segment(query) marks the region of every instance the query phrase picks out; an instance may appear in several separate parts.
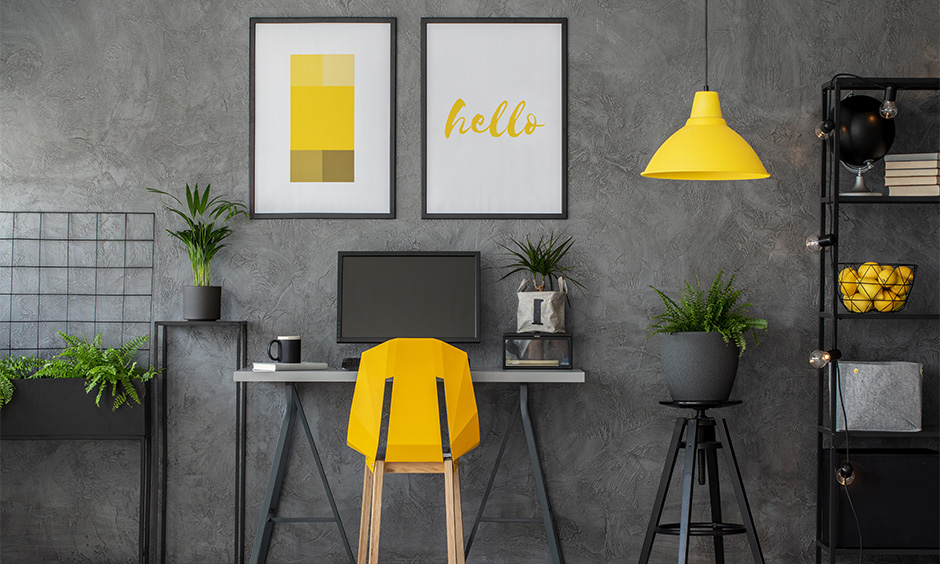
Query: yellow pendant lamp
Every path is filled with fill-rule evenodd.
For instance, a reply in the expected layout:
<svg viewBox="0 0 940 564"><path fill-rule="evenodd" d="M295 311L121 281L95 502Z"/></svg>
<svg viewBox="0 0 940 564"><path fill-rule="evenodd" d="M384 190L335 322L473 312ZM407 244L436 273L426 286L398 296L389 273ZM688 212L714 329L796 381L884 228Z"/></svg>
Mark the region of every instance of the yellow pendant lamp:
<svg viewBox="0 0 940 564"><path fill-rule="evenodd" d="M640 174L645 177L684 180L741 180L769 178L769 174L752 148L742 137L728 126L722 116L717 92L708 91L708 29L707 24L708 4L705 0L705 43L706 73L705 90L696 92L690 117L684 126L667 139L654 154L645 170Z"/></svg>

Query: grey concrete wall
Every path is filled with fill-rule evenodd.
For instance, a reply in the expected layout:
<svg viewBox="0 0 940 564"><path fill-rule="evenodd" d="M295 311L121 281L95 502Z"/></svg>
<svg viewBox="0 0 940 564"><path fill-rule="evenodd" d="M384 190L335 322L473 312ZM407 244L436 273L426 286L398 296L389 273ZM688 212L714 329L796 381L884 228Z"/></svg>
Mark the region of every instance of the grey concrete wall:
<svg viewBox="0 0 940 564"><path fill-rule="evenodd" d="M4 0L0 7L0 210L157 211L158 231L176 225L144 187L178 190L186 182L210 183L220 192L245 201L248 193L248 18L254 16L396 16L398 20L398 220L273 220L242 223L214 264L214 278L224 286L223 318L249 320L251 357L258 360L269 337L285 333L302 334L307 358L337 363L363 347L335 344L335 253L339 250L481 250L487 268L501 264L497 244L510 237L562 229L577 239L572 253L588 291L572 298L571 320L579 366L589 373L584 386L537 386L531 399L564 553L570 563L634 562L640 548L675 413L657 405L667 394L659 369L656 341L647 339L648 316L658 307L649 284L673 291L695 275L708 279L720 268L736 271L755 312L770 319L770 329L743 359L734 395L745 404L727 411L767 562L810 562L813 555L816 382L805 360L815 345L816 258L803 250L803 238L817 229L818 144L811 131L819 115L819 86L837 71L888 77L937 75L940 19L935 1L712 1L710 86L720 93L726 118L754 147L773 176L763 181L700 183L647 180L638 175L655 149L687 117L693 93L703 82L700 3L646 1L340 1ZM557 16L569 18L569 220L565 221L433 221L420 219L420 24L421 16ZM5 562L125 562L134 560L137 463L133 444L4 442L0 464L0 552ZM232 562L234 387L229 376L235 345L230 332L176 331L171 341L168 562ZM444 559L443 499L438 477L389 478L382 544L385 562L426 562ZM929 262L939 242L936 209L875 208L844 218L854 260ZM351 537L356 534L362 459L343 444L351 387L339 384L303 387L304 400ZM928 420L936 421L937 325L929 323L852 326L847 355L867 359L900 358L927 361ZM248 540L252 539L283 401L281 388L258 384L249 391ZM479 388L483 443L465 460L463 482L467 515L479 500L514 393L510 386ZM546 544L537 526L483 526L471 561L519 564L547 561ZM341 544L330 525L284 525L275 533L270 562L341 562ZM476 366L497 363L500 334L513 326L515 284L485 269L484 343L467 348ZM180 319L182 286L190 279L185 253L162 235L158 237L154 318ZM520 437L514 437L494 501L494 514L537 515ZM897 150L937 150L937 100L902 93ZM288 469L284 513L323 512L324 499L309 455L299 448ZM922 298L936 307L937 266L922 271ZM655 549L655 562L673 561L676 542L666 539ZM746 543L729 538L730 561L747 561ZM695 541L693 562L709 562L709 544Z"/></svg>

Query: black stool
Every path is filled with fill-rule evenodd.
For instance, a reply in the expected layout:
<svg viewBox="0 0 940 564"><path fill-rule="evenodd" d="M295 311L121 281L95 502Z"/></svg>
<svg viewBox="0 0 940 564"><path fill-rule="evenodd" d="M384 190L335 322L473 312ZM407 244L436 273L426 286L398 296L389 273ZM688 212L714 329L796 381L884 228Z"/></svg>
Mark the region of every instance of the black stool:
<svg viewBox="0 0 940 564"><path fill-rule="evenodd" d="M679 535L678 564L686 564L688 557L690 536L713 536L716 564L725 564L723 536L746 533L755 563L763 564L764 560L756 533L726 422L723 418L707 416L706 410L738 405L742 401L664 401L660 403L669 407L695 409L695 417L678 417L638 564L647 564L656 534ZM731 479L744 525L722 523L717 450L723 451L727 468L732 474ZM660 524L666 496L679 452L683 447L685 451L680 522ZM698 485L705 485L707 472L712 522L691 522L694 478L696 474L696 459L698 463Z"/></svg>

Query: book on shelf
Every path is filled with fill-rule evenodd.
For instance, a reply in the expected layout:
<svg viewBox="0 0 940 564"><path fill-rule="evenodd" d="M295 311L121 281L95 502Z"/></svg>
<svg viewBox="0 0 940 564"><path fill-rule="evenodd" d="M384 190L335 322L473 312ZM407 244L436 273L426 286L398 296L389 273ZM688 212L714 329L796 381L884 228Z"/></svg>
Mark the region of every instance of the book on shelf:
<svg viewBox="0 0 940 564"><path fill-rule="evenodd" d="M940 159L940 152L933 152L931 153L918 153L896 154L889 154L884 156L884 160L887 162L900 161L935 161Z"/></svg>
<svg viewBox="0 0 940 564"><path fill-rule="evenodd" d="M891 171L917 169L930 169L937 170L940 166L940 159L936 159L934 160L906 161L886 161L885 164L886 171Z"/></svg>
<svg viewBox="0 0 940 564"><path fill-rule="evenodd" d="M556 367L560 365L560 361L556 359L555 360L517 359L506 359L506 366L545 366L547 367L552 366Z"/></svg>
<svg viewBox="0 0 940 564"><path fill-rule="evenodd" d="M932 185L893 186L889 187L888 196L940 196L940 184L934 184Z"/></svg>
<svg viewBox="0 0 940 564"><path fill-rule="evenodd" d="M271 362L255 362L252 367L252 371L259 372L299 371L314 370L323 370L327 369L327 364L320 362L281 363Z"/></svg>
<svg viewBox="0 0 940 564"><path fill-rule="evenodd" d="M936 175L931 176L921 176L899 177L886 176L884 182L886 186L924 185L940 184L940 176Z"/></svg>
<svg viewBox="0 0 940 564"><path fill-rule="evenodd" d="M896 169L886 168L885 173L885 177L903 177L926 176L936 176L940 175L940 167L936 167L932 168L923 168L901 169Z"/></svg>

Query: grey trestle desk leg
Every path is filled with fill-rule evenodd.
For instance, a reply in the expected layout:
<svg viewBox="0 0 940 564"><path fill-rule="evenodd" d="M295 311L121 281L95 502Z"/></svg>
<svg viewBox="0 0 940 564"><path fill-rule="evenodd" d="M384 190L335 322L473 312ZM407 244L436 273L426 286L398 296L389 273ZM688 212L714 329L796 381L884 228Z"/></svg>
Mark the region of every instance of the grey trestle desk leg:
<svg viewBox="0 0 940 564"><path fill-rule="evenodd" d="M355 564L355 558L351 549L324 470L305 414L294 384L285 383L285 411L281 426L266 490L262 505L262 512L254 541L249 564L265 564L274 524L279 523L326 523L335 522L350 563ZM298 416L301 422L318 470L332 513L332 517L277 517L277 508L284 479L294 424Z"/></svg>
<svg viewBox="0 0 940 564"><path fill-rule="evenodd" d="M469 558L469 553L475 536L481 522L504 523L543 523L553 564L564 564L557 533L553 521L542 467L528 407L528 383L521 383L519 390L519 404L513 412L503 438L475 520L467 540L465 550L465 558ZM529 453L529 457L535 482L542 518L512 518L484 517L484 511L517 416L521 418Z"/></svg>

